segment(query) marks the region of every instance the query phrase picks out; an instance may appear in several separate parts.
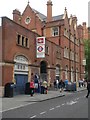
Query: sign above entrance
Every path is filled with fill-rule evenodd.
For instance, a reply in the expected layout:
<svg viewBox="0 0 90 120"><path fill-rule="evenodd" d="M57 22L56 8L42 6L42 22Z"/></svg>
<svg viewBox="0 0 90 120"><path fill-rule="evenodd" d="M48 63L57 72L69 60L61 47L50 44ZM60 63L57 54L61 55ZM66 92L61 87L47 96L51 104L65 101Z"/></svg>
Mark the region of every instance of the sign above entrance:
<svg viewBox="0 0 90 120"><path fill-rule="evenodd" d="M45 44L45 37L37 37L36 40L36 44Z"/></svg>
<svg viewBox="0 0 90 120"><path fill-rule="evenodd" d="M44 58L45 56L45 37L37 37L36 40L36 57L39 58Z"/></svg>

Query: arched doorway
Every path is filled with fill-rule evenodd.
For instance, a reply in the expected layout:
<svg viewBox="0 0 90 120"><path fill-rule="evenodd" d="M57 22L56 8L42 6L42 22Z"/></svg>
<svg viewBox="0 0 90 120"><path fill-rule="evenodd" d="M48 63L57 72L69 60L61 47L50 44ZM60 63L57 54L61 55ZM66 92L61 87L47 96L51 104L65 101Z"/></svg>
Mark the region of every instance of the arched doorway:
<svg viewBox="0 0 90 120"><path fill-rule="evenodd" d="M40 78L43 80L41 81L47 80L47 62L45 61L41 61L40 66Z"/></svg>
<svg viewBox="0 0 90 120"><path fill-rule="evenodd" d="M75 81L74 80L74 77L73 66L71 69L71 82Z"/></svg>
<svg viewBox="0 0 90 120"><path fill-rule="evenodd" d="M76 82L78 82L78 67L76 70Z"/></svg>
<svg viewBox="0 0 90 120"><path fill-rule="evenodd" d="M56 79L60 80L60 65L56 65Z"/></svg>
<svg viewBox="0 0 90 120"><path fill-rule="evenodd" d="M14 60L15 63L14 68L14 75L16 83L16 88L15 86L14 94L21 94L25 93L25 85L28 81L28 61L26 57L22 55L19 55L15 57Z"/></svg>
<svg viewBox="0 0 90 120"><path fill-rule="evenodd" d="M68 66L66 64L65 73L65 79L68 79Z"/></svg>

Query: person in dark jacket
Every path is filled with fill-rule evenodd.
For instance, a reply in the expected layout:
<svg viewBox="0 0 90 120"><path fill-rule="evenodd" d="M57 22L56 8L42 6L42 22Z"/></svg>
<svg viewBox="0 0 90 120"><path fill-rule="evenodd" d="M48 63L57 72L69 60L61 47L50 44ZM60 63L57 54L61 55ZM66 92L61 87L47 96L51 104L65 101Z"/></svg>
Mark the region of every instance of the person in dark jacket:
<svg viewBox="0 0 90 120"><path fill-rule="evenodd" d="M90 80L88 81L87 82L87 88L88 92L87 93L86 98L88 98L90 91Z"/></svg>

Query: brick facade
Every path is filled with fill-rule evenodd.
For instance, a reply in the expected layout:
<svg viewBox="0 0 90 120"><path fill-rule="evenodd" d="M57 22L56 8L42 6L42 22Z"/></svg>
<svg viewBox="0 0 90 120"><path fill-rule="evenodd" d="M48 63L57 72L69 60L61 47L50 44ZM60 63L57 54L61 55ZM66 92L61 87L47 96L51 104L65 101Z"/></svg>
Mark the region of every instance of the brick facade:
<svg viewBox="0 0 90 120"><path fill-rule="evenodd" d="M43 15L37 11L31 8L29 4L26 7L23 13L21 14L16 8L13 12L13 20L8 19L10 18L4 17L2 19L2 68L3 66L2 73L3 71L2 78L2 82L3 86L7 83L12 81L17 73L16 69L15 67L16 63L15 61L17 56L24 56L24 58L26 58L27 63L25 67L29 66L27 67L29 68L25 71L19 71L19 75L23 72L28 75L28 81L30 81L31 77L31 73L36 73L41 74L41 66L42 60L45 65L46 63L46 75L48 83L52 84L55 78L58 77L63 80L67 79L70 81L78 81L79 77L84 78L84 72L85 68L82 64L82 60L84 59L84 46L82 40L82 39L86 37L87 36L83 36L83 30L85 31L86 30L85 25L84 23L83 26L77 26L77 17L71 15L68 19L67 13L67 9L65 8L64 14L59 16L55 17L52 16L52 2L48 0L47 5L47 13L47 17ZM45 52L45 58L36 58L36 37L40 37L38 36L45 36L46 40L45 47L47 46L48 52ZM29 41L25 43L25 41L20 43L19 42L19 37L23 38L25 40ZM17 67L19 65L17 64L16 68ZM53 31L56 30L58 31Z"/></svg>

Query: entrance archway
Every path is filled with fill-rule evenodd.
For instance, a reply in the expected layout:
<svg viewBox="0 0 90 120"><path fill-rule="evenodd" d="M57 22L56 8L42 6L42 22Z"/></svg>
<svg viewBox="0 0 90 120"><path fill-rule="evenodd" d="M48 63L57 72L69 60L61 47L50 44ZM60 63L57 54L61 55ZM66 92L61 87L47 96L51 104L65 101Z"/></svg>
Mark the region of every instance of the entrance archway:
<svg viewBox="0 0 90 120"><path fill-rule="evenodd" d="M45 61L41 61L40 66L40 77L42 80L42 81L46 80L47 82L47 62Z"/></svg>
<svg viewBox="0 0 90 120"><path fill-rule="evenodd" d="M65 73L65 79L68 79L68 66L66 64Z"/></svg>
<svg viewBox="0 0 90 120"><path fill-rule="evenodd" d="M56 79L60 80L60 65L56 65Z"/></svg>

